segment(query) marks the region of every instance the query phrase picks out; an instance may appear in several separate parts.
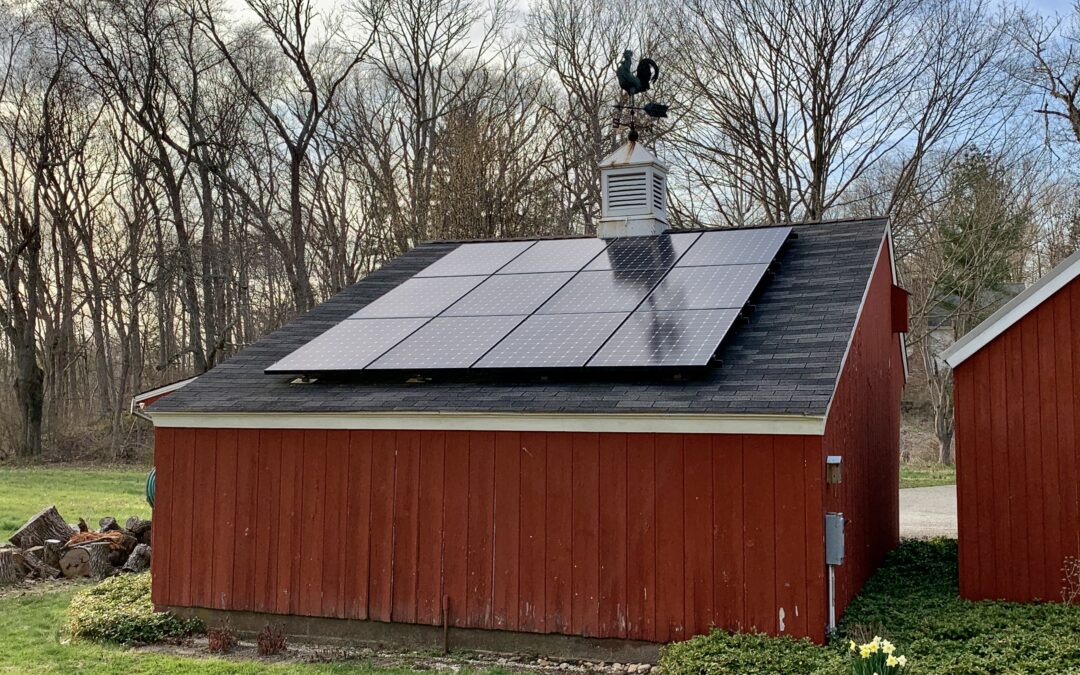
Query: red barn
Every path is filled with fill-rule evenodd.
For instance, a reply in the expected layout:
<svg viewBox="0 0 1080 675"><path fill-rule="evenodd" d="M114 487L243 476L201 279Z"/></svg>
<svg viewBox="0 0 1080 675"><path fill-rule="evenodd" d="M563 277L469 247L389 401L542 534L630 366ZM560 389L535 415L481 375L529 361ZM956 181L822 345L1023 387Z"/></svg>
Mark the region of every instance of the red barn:
<svg viewBox="0 0 1080 675"><path fill-rule="evenodd" d="M654 657L656 644L707 632L711 626L824 639L832 605L838 615L898 539L898 441L906 303L896 286L886 220L828 221L787 227L664 233L662 192L640 202L653 212L639 218L612 187L632 171L606 173L604 238L422 244L148 409L156 426L157 489L153 597L156 606L249 627L283 622L290 633L436 645L448 638L453 645L568 655L605 653L621 660ZM663 188L663 167L648 156L644 189ZM538 305L512 321L483 307ZM826 518L834 525L827 565ZM679 287L677 277L707 281Z"/></svg>
<svg viewBox="0 0 1080 675"><path fill-rule="evenodd" d="M945 352L944 357L953 369L954 385L960 577L960 593L968 599L1005 599L1013 601L1061 600L1065 558L1080 556L1080 443L1076 440L1080 413L1080 251L1008 303Z"/></svg>

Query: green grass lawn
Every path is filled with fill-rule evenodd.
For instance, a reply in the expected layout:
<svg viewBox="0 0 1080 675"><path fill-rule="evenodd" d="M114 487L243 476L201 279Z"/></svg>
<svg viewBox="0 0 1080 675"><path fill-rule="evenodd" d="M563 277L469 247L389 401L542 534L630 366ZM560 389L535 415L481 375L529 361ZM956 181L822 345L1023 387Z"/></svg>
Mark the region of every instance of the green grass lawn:
<svg viewBox="0 0 1080 675"><path fill-rule="evenodd" d="M102 468L91 467L85 468L0 466L0 540L5 540L29 518L42 509L55 504L63 517L73 524L82 516L95 529L99 518L112 516L122 523L129 516L150 517L150 509L144 498L144 486L148 467Z"/></svg>
<svg viewBox="0 0 1080 675"><path fill-rule="evenodd" d="M955 467L938 464L902 464L900 468L900 488L927 487L945 485L954 485L956 481Z"/></svg>

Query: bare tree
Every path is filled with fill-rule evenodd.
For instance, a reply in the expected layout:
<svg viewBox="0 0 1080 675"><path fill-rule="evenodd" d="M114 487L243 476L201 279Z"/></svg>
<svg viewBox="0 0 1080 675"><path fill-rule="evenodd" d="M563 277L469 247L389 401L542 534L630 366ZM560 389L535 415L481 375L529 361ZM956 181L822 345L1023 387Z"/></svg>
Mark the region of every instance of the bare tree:
<svg viewBox="0 0 1080 675"><path fill-rule="evenodd" d="M717 213L728 222L818 220L831 210L851 204L851 189L890 157L907 154L894 195L905 195L926 154L958 132L979 128L979 112L989 115L984 105L998 89L986 86L1002 39L988 21L986 5L978 1L871 0L693 0L679 21L672 22L668 37L684 58L675 61L677 76L691 94L685 114L690 122L678 132L677 142L698 182L713 193Z"/></svg>
<svg viewBox="0 0 1080 675"><path fill-rule="evenodd" d="M1042 104L1034 111L1047 119L1065 123L1075 141L1080 142L1080 2L1076 2L1070 16L1051 19L1037 15L1026 15L1018 22L1014 32L1017 43L1026 55L1026 63L1021 63L1016 69L1016 75L1030 84L1040 93L1043 99Z"/></svg>
<svg viewBox="0 0 1080 675"><path fill-rule="evenodd" d="M312 0L249 0L247 5L258 19L254 35L227 36L222 30L213 5L205 4L200 19L207 33L275 136L286 147L288 170L288 228L284 236L269 228L266 233L283 256L296 309L303 312L315 305L315 295L311 287L307 255L307 231L302 200L303 172L312 143L328 110L333 104L343 83L364 59L380 31L382 12L380 4L367 4L363 15L367 25L352 27L360 30L361 38L345 40L346 28L342 16L330 15L317 23L318 14ZM291 69L290 78L276 88L267 88L259 76L260 54L252 54L251 49L260 47L265 35Z"/></svg>

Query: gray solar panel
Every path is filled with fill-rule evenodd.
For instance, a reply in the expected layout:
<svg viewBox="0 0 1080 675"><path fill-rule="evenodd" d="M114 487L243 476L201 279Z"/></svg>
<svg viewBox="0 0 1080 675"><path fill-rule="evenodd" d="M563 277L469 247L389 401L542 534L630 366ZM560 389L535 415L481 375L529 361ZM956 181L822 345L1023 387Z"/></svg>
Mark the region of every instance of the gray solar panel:
<svg viewBox="0 0 1080 675"><path fill-rule="evenodd" d="M600 312L629 312L636 308L665 274L666 269L636 269L632 270L607 270L578 273L536 312L540 314L591 313Z"/></svg>
<svg viewBox="0 0 1080 675"><path fill-rule="evenodd" d="M524 314L531 314L573 276L572 272L550 273L495 275L490 277L445 311L441 316L519 315Z"/></svg>
<svg viewBox="0 0 1080 675"><path fill-rule="evenodd" d="M583 366L626 317L627 313L600 313L590 314L532 315L486 355L475 364L473 368L554 368Z"/></svg>
<svg viewBox="0 0 1080 675"><path fill-rule="evenodd" d="M266 369L266 373L302 373L359 370L363 368L423 325L428 320L423 318L398 318L390 319L344 320Z"/></svg>
<svg viewBox="0 0 1080 675"><path fill-rule="evenodd" d="M587 364L591 367L703 366L708 364L725 336L741 312L737 309L713 310L643 311L634 312Z"/></svg>
<svg viewBox="0 0 1080 675"><path fill-rule="evenodd" d="M701 233L700 237L677 263L678 267L709 265L768 263L772 262L792 231L791 227L768 228L737 230L720 230Z"/></svg>
<svg viewBox="0 0 1080 675"><path fill-rule="evenodd" d="M768 264L732 265L682 268L677 267L669 272L642 305L642 309L667 310L715 309L726 308L742 308L746 303L768 269Z"/></svg>
<svg viewBox="0 0 1080 675"><path fill-rule="evenodd" d="M434 317L457 301L487 278L486 276L462 276L441 278L413 278L406 281L352 315L352 318L389 318L412 317Z"/></svg>
<svg viewBox="0 0 1080 675"><path fill-rule="evenodd" d="M535 244L500 270L498 274L548 272L559 272L564 271L575 272L581 269L600 253L607 246L604 240L592 238L585 239L542 240Z"/></svg>
<svg viewBox="0 0 1080 675"><path fill-rule="evenodd" d="M427 267L415 276L419 277L435 277L481 275L493 274L531 246L535 242L529 241L520 241L516 242L500 242L463 244Z"/></svg>
<svg viewBox="0 0 1080 675"><path fill-rule="evenodd" d="M611 240L606 249L589 264L584 269L591 270L621 269L623 270L653 268L659 269L670 268L699 237L699 233L678 233L679 234L642 237L631 237Z"/></svg>
<svg viewBox="0 0 1080 675"><path fill-rule="evenodd" d="M433 319L367 367L369 370L392 369L419 369L468 368L514 328L526 316L480 316L476 317L441 317Z"/></svg>

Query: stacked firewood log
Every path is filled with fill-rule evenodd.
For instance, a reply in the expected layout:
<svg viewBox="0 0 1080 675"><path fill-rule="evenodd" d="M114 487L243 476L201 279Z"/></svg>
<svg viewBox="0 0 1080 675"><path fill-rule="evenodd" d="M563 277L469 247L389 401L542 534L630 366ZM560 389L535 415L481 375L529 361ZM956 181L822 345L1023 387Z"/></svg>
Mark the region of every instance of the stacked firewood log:
<svg viewBox="0 0 1080 675"><path fill-rule="evenodd" d="M113 517L101 518L98 530L92 530L81 517L77 526L70 526L53 505L33 517L8 539L13 546L0 546L0 586L15 584L27 579L44 579L89 577L99 579L123 572L142 572L150 567L152 522L131 516L122 527Z"/></svg>

